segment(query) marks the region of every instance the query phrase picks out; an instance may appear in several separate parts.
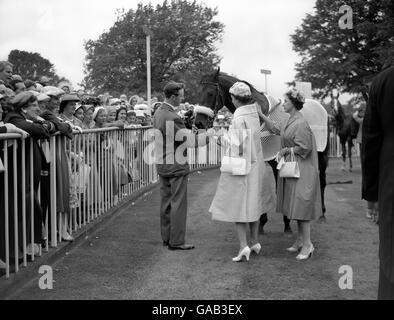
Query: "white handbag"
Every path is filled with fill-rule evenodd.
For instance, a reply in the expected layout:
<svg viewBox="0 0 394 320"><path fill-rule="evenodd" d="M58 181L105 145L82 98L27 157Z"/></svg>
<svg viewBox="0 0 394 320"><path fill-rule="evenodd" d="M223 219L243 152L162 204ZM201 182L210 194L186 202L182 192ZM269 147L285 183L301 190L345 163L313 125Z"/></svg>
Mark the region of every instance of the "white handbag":
<svg viewBox="0 0 394 320"><path fill-rule="evenodd" d="M295 157L293 148L290 148L291 152L291 154L290 161L286 162L283 156L279 162L278 166L279 172L279 176L282 178L299 178L300 176L300 172L298 162L297 162Z"/></svg>
<svg viewBox="0 0 394 320"><path fill-rule="evenodd" d="M246 159L242 157L238 157L224 156L222 160L220 171L223 172L231 173L233 175L245 175L249 174L251 168L247 164L247 163Z"/></svg>

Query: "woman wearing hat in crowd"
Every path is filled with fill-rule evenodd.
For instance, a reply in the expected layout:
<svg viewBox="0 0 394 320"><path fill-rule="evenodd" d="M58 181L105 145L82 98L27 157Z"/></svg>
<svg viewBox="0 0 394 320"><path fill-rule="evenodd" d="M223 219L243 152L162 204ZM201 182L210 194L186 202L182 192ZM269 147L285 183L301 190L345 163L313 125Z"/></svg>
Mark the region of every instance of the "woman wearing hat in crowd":
<svg viewBox="0 0 394 320"><path fill-rule="evenodd" d="M209 210L213 220L235 223L240 245L238 255L231 260L235 262L242 261L244 255L247 261L252 251L258 255L262 247L258 240L259 219L263 212L273 212L275 208L275 180L263 181L264 173L268 170L263 157L260 139L260 122L256 106L252 98L250 87L245 82L237 82L230 89L232 101L236 108L231 126L228 135L223 136L220 140L228 143L230 156L239 156L242 151L242 157L246 159L247 167L251 170L245 175L233 175L227 172L222 172L219 181L215 196ZM250 229L250 248L248 244L247 234Z"/></svg>
<svg viewBox="0 0 394 320"><path fill-rule="evenodd" d="M82 129L91 129L93 128L95 124L93 120L93 114L95 110L95 107L92 105L84 105L84 117L82 123Z"/></svg>
<svg viewBox="0 0 394 320"><path fill-rule="evenodd" d="M34 210L34 245L29 244L27 248L28 254L37 254L39 249L38 244L42 243L43 227L44 223L42 209L38 199L38 189L40 182L42 165L45 160L45 156L42 149L38 143L39 139L47 139L56 130L54 125L48 121L43 121L38 115L40 111L36 96L30 92L22 92L15 96L12 101L14 111L7 114L4 120L6 123L10 123L27 132L32 137L27 142L25 148L25 163L30 163L30 144L32 144L33 154L33 188L34 192L33 196ZM26 194L26 212L30 212L31 195L30 190L30 166L26 164L25 171L25 182L26 180L25 190L22 190L22 179L17 180L18 198L23 194ZM18 206L18 242L21 248L23 243L22 233L22 208ZM31 225L30 215L26 215L26 234L28 241L31 239L30 231ZM13 185L15 182L11 173L9 179L9 189L13 191ZM14 248L14 237L10 234L10 248ZM13 219L10 219L10 231L14 230ZM18 161L18 172L22 172L21 161ZM13 201L9 201L10 208L10 212L13 212ZM20 147L18 149L18 159L22 156ZM13 163L12 159L9 159L9 165L12 167ZM9 172L12 173L14 168L9 168ZM21 198L17 202L19 203L23 202ZM12 151L8 154L12 155Z"/></svg>
<svg viewBox="0 0 394 320"><path fill-rule="evenodd" d="M74 117L81 121L81 127L83 126L83 122L85 115L85 109L84 105L80 104L78 105L77 105L75 110Z"/></svg>
<svg viewBox="0 0 394 320"><path fill-rule="evenodd" d="M10 133L14 133L21 134L23 138L26 138L28 134L23 130L10 123L4 124L3 120L3 112L2 105L5 101L4 96L0 94L0 134ZM5 205L4 192L0 192L0 235L5 235ZM0 236L0 269L4 269L6 267L5 262L5 242L4 236ZM3 143L0 143L0 168L1 168L4 162L4 156ZM0 186L4 186L4 173L0 170ZM7 151L12 152L11 148ZM10 173L13 175L13 172Z"/></svg>
<svg viewBox="0 0 394 320"><path fill-rule="evenodd" d="M66 94L61 97L61 100L59 110L59 114L60 116L63 120L71 125L73 129L80 131L82 131L82 121L79 119L75 117L76 107L76 103L80 101L80 100L76 95Z"/></svg>
<svg viewBox="0 0 394 320"><path fill-rule="evenodd" d="M66 241L72 241L73 239L71 235L67 232L68 226L67 220L70 213L70 177L67 153L66 150L66 143L65 139L58 139L60 154L56 152L56 179L57 183L56 188L56 209L59 216L59 219L62 223L62 239ZM59 131L62 137L67 137L69 140L73 138L72 126L59 116L60 106L60 97L63 93L63 91L54 87L46 87L44 90L50 99L44 104L45 110L41 113L41 117L51 122L55 125L56 131ZM47 168L48 176L44 179L45 181L50 179L49 172L49 164L47 164ZM49 198L48 203L44 203L49 206ZM42 192L46 191L44 187ZM45 99L43 95L41 99Z"/></svg>
<svg viewBox="0 0 394 320"><path fill-rule="evenodd" d="M284 157L286 161L290 161L292 151L299 166L300 178L278 178L277 197L277 212L281 212L291 220L296 220L298 225L298 236L295 242L291 247L286 249L290 252L301 252L296 256L297 260L305 260L312 256L314 249L310 236L311 221L319 217L322 213L317 151L315 139L310 127L300 111L305 103L305 98L297 89L292 89L285 94L284 109L290 116L288 120L281 128L263 114L263 118L268 128L272 133L281 135L282 144L282 148L278 155L278 160Z"/></svg>
<svg viewBox="0 0 394 320"><path fill-rule="evenodd" d="M95 125L92 129L102 129L108 127L113 127L107 123L106 122L107 117L106 108L102 107L97 107L93 115L93 120L95 121ZM101 145L101 149L108 148L112 147L111 146L105 134L101 132L101 137L100 141ZM116 173L112 175L113 187L114 195L118 195L118 186L116 177ZM104 159L102 156L101 163L104 163ZM95 167L98 168L98 166ZM102 155L103 157L103 152ZM113 166L113 161L112 164Z"/></svg>
<svg viewBox="0 0 394 320"><path fill-rule="evenodd" d="M134 106L140 103L141 99L138 95L134 95L130 98L129 103L130 108L129 106L130 111L131 110L134 110Z"/></svg>
<svg viewBox="0 0 394 320"><path fill-rule="evenodd" d="M126 123L127 112L127 108L122 106L117 110L116 115L115 121L116 120L117 121L123 122L121 123Z"/></svg>
<svg viewBox="0 0 394 320"><path fill-rule="evenodd" d="M66 94L61 97L61 101L59 110L60 118L64 120L67 123L71 125L72 129L77 131L82 132L82 127L83 125L81 120L75 117L74 113L75 114L77 107L76 103L80 101L79 96L70 94ZM80 150L76 150L73 142L71 145L67 144L67 145L70 150L68 150L68 155L70 156L72 173L70 171L70 177L74 177L78 176L78 170L82 168L81 164L83 164L83 153L77 152ZM70 179L69 194L69 199L70 209L79 208L80 205L77 191L78 181ZM66 237L71 239L72 237Z"/></svg>

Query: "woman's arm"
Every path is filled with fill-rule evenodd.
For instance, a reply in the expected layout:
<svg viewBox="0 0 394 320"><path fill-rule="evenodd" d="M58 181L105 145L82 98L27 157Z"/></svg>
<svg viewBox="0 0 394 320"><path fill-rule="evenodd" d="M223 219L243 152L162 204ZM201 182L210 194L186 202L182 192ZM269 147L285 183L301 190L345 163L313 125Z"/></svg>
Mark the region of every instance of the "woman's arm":
<svg viewBox="0 0 394 320"><path fill-rule="evenodd" d="M263 114L261 114L261 117L263 120L264 121L263 126L265 125L270 132L276 135L280 135L280 127L277 123L273 121Z"/></svg>

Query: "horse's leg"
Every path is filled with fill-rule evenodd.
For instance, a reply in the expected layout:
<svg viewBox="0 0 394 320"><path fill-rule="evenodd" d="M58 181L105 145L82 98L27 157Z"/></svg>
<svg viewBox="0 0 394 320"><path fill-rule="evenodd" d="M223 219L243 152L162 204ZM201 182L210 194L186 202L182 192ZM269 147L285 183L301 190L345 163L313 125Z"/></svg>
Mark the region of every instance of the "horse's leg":
<svg viewBox="0 0 394 320"><path fill-rule="evenodd" d="M341 141L342 151L342 159L343 161L341 169L342 171L346 171L346 140L345 142Z"/></svg>
<svg viewBox="0 0 394 320"><path fill-rule="evenodd" d="M290 224L290 219L287 218L287 216L283 215L283 221L285 226L284 228L284 232L287 233L291 234L292 232Z"/></svg>
<svg viewBox="0 0 394 320"><path fill-rule="evenodd" d="M328 157L326 151L322 152L318 152L318 163L319 169L320 187L321 195L322 211L322 215L319 219L319 221L324 222L326 222L325 214L326 210L325 203L324 195L326 184L326 171L328 164Z"/></svg>
<svg viewBox="0 0 394 320"><path fill-rule="evenodd" d="M351 138L348 138L348 149L349 165L349 171L352 172L352 151L353 143Z"/></svg>

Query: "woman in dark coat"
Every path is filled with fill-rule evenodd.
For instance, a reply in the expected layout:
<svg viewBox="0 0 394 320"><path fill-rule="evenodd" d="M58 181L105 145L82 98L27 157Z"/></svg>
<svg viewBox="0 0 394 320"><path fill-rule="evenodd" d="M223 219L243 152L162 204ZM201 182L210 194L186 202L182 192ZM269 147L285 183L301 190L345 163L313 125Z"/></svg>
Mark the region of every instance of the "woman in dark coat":
<svg viewBox="0 0 394 320"><path fill-rule="evenodd" d="M4 237L5 233L5 202L4 195L5 195L4 191L0 191L0 264L0 269L4 269L6 267L5 262L5 241ZM3 97L0 93L0 134L12 133L16 133L21 134L22 138L26 138L27 134L26 132L9 123L5 124L2 122L3 116L3 112L2 103L4 102ZM4 151L3 149L5 141L0 139L0 190L4 187L5 170L4 165ZM12 150L12 148L9 149Z"/></svg>
<svg viewBox="0 0 394 320"><path fill-rule="evenodd" d="M67 232L68 226L67 220L70 215L70 187L69 178L70 176L68 163L68 159L66 151L66 139L73 139L73 132L70 124L66 123L59 115L60 108L59 105L59 96L62 94L61 91L56 91L52 92L48 92L50 99L44 106L43 112L41 113L41 117L48 121L52 122L55 126L56 130L60 132L60 136L57 138L57 142L60 143L60 155L56 152L56 201L57 199L56 210L59 215L58 219L62 221L62 240L68 241L72 241L73 237ZM50 180L47 177L46 180Z"/></svg>
<svg viewBox="0 0 394 320"><path fill-rule="evenodd" d="M37 99L33 93L29 92L22 92L15 96L12 101L14 111L7 114L4 120L5 123L10 123L27 132L31 138L26 141L25 152L25 159L22 160L21 148L17 148L18 165L17 172L22 173L21 163L25 160L26 179L25 190L22 189L22 182L20 178L15 182L13 178L12 157L12 153L10 149L8 153L9 155L8 163L12 166L9 169L9 195L11 196L9 204L9 211L11 218L14 211L13 204L13 194L14 183L17 184L18 195L18 204L22 203L22 194L26 194L26 233L28 246L26 251L30 254L38 254L38 246L42 241L42 228L43 224L42 211L37 194L41 176L42 161L45 157L37 140L49 138L50 132L54 132L54 127L52 123L40 120L38 114L40 110L38 104ZM33 197L34 209L34 247L30 243L30 226L31 222L30 217L30 211L31 195ZM22 237L23 233L22 226L22 208L18 205L18 244L20 249L22 246ZM31 143L33 150L33 195L29 192L31 187L30 174L30 153ZM11 234L14 229L14 219L9 219L10 231L10 249L11 254L14 247L14 238Z"/></svg>
<svg viewBox="0 0 394 320"><path fill-rule="evenodd" d="M394 67L390 67L378 75L374 80L370 88L369 97L362 128L362 166L363 180L362 195L363 199L373 202L378 201L379 213L379 236L380 242L379 247L380 269L378 300L394 299L394 160L394 89Z"/></svg>

